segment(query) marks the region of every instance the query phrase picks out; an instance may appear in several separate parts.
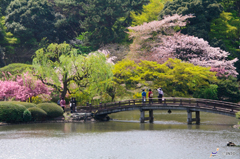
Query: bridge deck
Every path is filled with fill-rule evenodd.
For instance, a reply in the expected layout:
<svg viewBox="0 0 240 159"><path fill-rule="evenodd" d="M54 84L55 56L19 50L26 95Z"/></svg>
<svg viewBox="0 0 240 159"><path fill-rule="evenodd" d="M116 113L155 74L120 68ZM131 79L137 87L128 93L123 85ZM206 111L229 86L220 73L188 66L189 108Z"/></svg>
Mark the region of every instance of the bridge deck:
<svg viewBox="0 0 240 159"><path fill-rule="evenodd" d="M220 114L225 115L232 116L234 117L236 112L240 111L240 105L234 103L222 101L205 99L193 98L173 98L169 97L171 98L166 98L162 101L157 98L153 98L150 102L149 100L144 103L143 104L142 99L138 99L121 101L118 102L101 104L92 106L91 104L88 105L83 107L79 107L76 109L84 109L90 112L94 112L97 115L101 115L115 113L123 111L136 110L136 109L143 110L163 110L167 109L178 110L204 111L207 112Z"/></svg>

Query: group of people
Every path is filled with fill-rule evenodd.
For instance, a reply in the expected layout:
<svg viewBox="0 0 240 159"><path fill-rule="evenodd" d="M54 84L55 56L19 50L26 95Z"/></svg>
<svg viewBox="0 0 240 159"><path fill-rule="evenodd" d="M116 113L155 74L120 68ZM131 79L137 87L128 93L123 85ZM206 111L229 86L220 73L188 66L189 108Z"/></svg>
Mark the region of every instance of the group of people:
<svg viewBox="0 0 240 159"><path fill-rule="evenodd" d="M72 97L69 103L70 109L71 109L71 113L77 111L75 110L76 104L76 99ZM64 98L62 96L61 100L59 100L58 99L57 104L62 107L62 108L65 113L66 103L66 102ZM158 93L158 97L161 102L164 95L163 90L160 88L157 89ZM143 89L142 92L142 102L144 103L146 102L147 92L146 94L145 89ZM150 88L148 91L148 97L150 102L152 102L153 94L152 90Z"/></svg>
<svg viewBox="0 0 240 159"><path fill-rule="evenodd" d="M71 113L75 111L77 110L75 110L76 104L76 98L74 98L72 97L69 103L70 109L71 109ZM65 113L66 103L66 102L64 98L62 96L61 100L59 100L58 99L57 104L62 107L62 108Z"/></svg>
<svg viewBox="0 0 240 159"><path fill-rule="evenodd" d="M161 102L164 95L163 90L160 88L157 89L158 93L158 97ZM146 98L147 94L145 91L145 89L143 89L142 92L142 102L145 103L146 102ZM152 102L153 94L152 90L150 89L149 88L148 95L149 101Z"/></svg>

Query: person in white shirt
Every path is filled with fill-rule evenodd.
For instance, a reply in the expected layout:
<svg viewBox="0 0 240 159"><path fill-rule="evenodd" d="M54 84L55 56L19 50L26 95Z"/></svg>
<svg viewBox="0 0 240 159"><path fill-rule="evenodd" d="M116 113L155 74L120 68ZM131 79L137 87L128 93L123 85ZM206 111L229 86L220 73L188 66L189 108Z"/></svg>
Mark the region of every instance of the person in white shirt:
<svg viewBox="0 0 240 159"><path fill-rule="evenodd" d="M164 94L161 88L158 88L157 90L159 94L158 97L160 102L162 102L162 97L163 99Z"/></svg>

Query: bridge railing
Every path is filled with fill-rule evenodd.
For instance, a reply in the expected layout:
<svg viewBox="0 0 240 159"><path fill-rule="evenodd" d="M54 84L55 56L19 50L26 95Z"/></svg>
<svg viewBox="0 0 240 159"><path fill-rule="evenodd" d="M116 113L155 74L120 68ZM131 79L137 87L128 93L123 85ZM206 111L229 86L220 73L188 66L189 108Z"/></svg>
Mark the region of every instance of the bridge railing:
<svg viewBox="0 0 240 159"><path fill-rule="evenodd" d="M77 110L82 109L91 112L92 112L115 109L119 108L124 108L131 107L136 106L134 107L147 106L157 106L155 107L171 105L172 106L181 106L192 107L210 109L214 109L232 111L240 111L240 105L239 105L235 103L228 102L216 100L203 99L199 98L189 98L169 97L164 97L164 101L157 98L152 98L151 100L147 99L144 103L142 99L136 99L120 101L116 102L106 103L99 103L98 105L94 105L88 104L85 106L78 106Z"/></svg>

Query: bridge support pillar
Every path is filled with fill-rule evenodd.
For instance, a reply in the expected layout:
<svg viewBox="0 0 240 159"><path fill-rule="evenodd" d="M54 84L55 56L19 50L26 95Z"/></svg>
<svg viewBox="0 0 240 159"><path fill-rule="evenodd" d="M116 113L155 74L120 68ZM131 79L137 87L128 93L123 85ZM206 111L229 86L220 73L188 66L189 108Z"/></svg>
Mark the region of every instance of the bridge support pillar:
<svg viewBox="0 0 240 159"><path fill-rule="evenodd" d="M189 109L187 110L188 114L187 124L188 122L188 124L192 124L193 121L196 121L196 124L200 124L200 111L193 111ZM192 112L195 112L196 118L192 118Z"/></svg>
<svg viewBox="0 0 240 159"><path fill-rule="evenodd" d="M140 110L141 113L140 118L140 123L144 123L145 119L145 111L144 110Z"/></svg>
<svg viewBox="0 0 240 159"><path fill-rule="evenodd" d="M152 123L153 123L153 118L154 120L153 114L153 110L149 110L149 122Z"/></svg>
<svg viewBox="0 0 240 159"><path fill-rule="evenodd" d="M141 112L140 119L140 123L144 123L146 121L144 120L149 120L150 123L153 123L154 119L153 114L153 110L152 109L148 110L146 110L140 109L140 114ZM145 117L145 111L149 111L149 117Z"/></svg>

